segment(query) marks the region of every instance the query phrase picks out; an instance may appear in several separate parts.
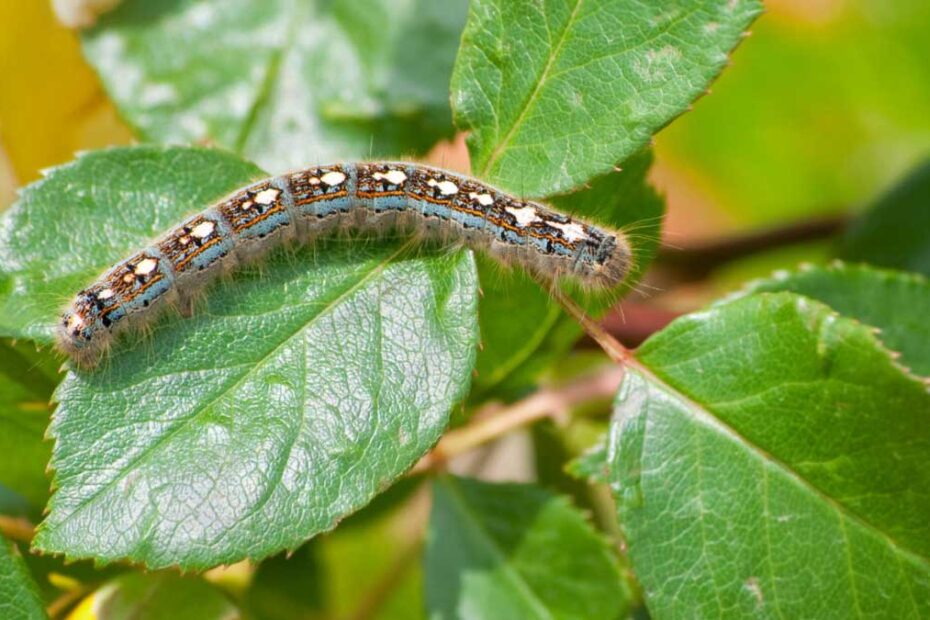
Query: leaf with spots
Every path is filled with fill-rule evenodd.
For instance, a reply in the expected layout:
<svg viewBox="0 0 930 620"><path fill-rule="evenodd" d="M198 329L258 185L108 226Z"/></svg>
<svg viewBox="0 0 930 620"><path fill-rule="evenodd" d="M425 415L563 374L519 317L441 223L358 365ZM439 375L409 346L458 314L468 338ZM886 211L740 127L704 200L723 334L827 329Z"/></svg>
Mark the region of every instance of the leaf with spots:
<svg viewBox="0 0 930 620"><path fill-rule="evenodd" d="M453 118L460 129L470 131L469 144L475 175L527 196L544 196L575 189L635 154L648 143L653 134L687 109L724 67L729 54L763 6L758 0L664 0L645 3L639 0L473 0L452 78Z"/></svg>
<svg viewBox="0 0 930 620"><path fill-rule="evenodd" d="M611 474L632 566L643 588L650 613L655 617L918 618L930 615L930 393L924 383L900 368L869 327L838 315L820 303L789 293L762 293L681 318L642 345L617 394L608 451Z"/></svg>
<svg viewBox="0 0 930 620"><path fill-rule="evenodd" d="M82 37L85 56L98 73L122 115L146 141L165 143L214 143L237 152L275 173L317 162L424 152L440 138L451 134L448 83L466 12L466 0L331 0L177 0L170 2L127 0Z"/></svg>
<svg viewBox="0 0 930 620"><path fill-rule="evenodd" d="M50 432L56 441L51 460L57 488L34 544L44 551L109 562L126 558L153 567L203 568L292 549L364 505L426 452L445 429L451 408L467 394L477 338L477 280L471 253L418 250L412 241L337 240L269 256L260 270L244 271L211 290L193 319L168 316L154 326L150 337L124 338L97 372L69 371L55 394L58 402ZM18 293L4 299L9 309L33 309L28 329L43 339L57 319L56 305L46 303L47 273L73 290L180 218L185 211L201 208L255 176L257 168L223 152L175 147L134 147L87 154L27 189L21 202L3 217L0 254Z"/></svg>

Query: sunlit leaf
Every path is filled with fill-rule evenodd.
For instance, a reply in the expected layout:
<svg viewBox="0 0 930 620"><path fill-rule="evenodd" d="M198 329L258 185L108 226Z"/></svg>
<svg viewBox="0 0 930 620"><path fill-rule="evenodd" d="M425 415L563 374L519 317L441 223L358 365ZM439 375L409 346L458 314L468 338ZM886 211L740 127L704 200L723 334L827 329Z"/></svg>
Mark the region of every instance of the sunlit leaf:
<svg viewBox="0 0 930 620"><path fill-rule="evenodd" d="M649 611L656 617L924 617L930 612L930 394L925 385L899 367L867 326L839 316L822 304L789 293L755 295L680 319L645 343L638 352L639 364L629 368L617 398L609 451L611 472L633 568L642 586Z"/></svg>

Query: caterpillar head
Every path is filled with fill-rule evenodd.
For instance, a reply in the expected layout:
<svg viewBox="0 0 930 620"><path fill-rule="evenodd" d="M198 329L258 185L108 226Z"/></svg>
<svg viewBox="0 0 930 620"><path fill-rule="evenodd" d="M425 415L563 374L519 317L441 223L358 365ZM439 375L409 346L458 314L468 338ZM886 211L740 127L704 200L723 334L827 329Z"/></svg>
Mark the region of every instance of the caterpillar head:
<svg viewBox="0 0 930 620"><path fill-rule="evenodd" d="M631 271L633 258L631 249L624 236L620 232L614 235L606 234L601 238L589 241L588 253L591 257L591 283L597 288L612 289L620 285Z"/></svg>
<svg viewBox="0 0 930 620"><path fill-rule="evenodd" d="M113 291L100 285L96 285L78 293L63 313L57 327L57 339L59 348L82 366L93 366L107 347L111 339L111 327L114 321L114 313L120 312L119 306L109 301L113 298Z"/></svg>

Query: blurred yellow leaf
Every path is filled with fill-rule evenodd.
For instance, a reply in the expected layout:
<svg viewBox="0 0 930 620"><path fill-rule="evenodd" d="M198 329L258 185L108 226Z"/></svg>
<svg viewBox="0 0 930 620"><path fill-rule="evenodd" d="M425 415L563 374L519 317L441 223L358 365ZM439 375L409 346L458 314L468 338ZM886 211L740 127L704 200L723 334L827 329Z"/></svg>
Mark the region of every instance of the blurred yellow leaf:
<svg viewBox="0 0 930 620"><path fill-rule="evenodd" d="M115 144L125 144L131 140L131 133L118 119L115 110L103 92L95 75L82 59L77 35L57 23L48 0L33 0L25 2L0 2L0 73L3 77L3 87L0 91L0 146L5 155L0 157L0 207L10 204L10 185L23 185L35 179L43 168L70 160L75 151Z"/></svg>

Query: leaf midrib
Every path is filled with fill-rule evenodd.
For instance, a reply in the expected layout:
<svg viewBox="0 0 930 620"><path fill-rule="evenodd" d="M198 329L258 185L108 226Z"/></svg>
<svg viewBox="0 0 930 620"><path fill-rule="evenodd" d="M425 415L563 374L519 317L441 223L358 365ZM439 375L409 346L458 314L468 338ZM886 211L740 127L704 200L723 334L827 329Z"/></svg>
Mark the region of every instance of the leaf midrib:
<svg viewBox="0 0 930 620"><path fill-rule="evenodd" d="M252 371L260 366L296 336L340 304L345 299L354 293L387 267L395 259L409 250L416 241L410 240L402 245L393 253L377 264L354 284L341 293L307 321L301 323L297 330L283 339L266 354L251 364L243 364L244 372L239 377L217 392L215 396L201 406L194 414L180 422L176 427L153 443L142 452L130 463L125 466L120 474L92 493L67 515L55 524L59 528L92 504L104 493L111 489L131 472L142 465L147 458L159 448L198 419L201 415L238 386L250 375ZM53 497L49 508L55 503Z"/></svg>
<svg viewBox="0 0 930 620"><path fill-rule="evenodd" d="M533 107L543 87L549 78L549 74L564 44L566 37L573 26L581 6L585 0L576 0L575 6L560 34L558 41L550 53L545 66L539 76L533 89L504 139L500 141L482 168L479 176L487 177L489 171L506 150L525 118L529 109Z"/></svg>

